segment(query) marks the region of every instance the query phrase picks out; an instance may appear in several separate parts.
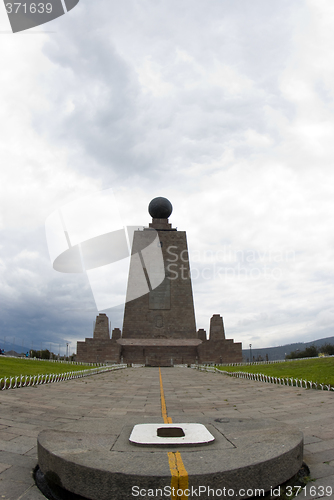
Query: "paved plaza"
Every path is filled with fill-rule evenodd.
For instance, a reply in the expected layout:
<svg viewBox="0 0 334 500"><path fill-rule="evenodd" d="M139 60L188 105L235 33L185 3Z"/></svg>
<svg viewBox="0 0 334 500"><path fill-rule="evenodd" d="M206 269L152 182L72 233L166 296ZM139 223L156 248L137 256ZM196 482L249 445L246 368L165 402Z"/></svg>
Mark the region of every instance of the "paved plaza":
<svg viewBox="0 0 334 500"><path fill-rule="evenodd" d="M32 476L32 472L37 463L37 453L36 442L39 432L45 429L65 429L80 420L91 421L92 431L98 433L96 423L102 418L121 421L128 417L141 419L144 415L147 421L159 423L163 421L160 393L159 368L128 368L70 381L4 391L0 392L0 500L41 500L45 498L35 486ZM305 440L304 460L310 468L311 476L315 481L311 483L315 488L312 493L301 493L300 498L304 500L321 497L321 487L334 486L334 392L310 390L239 379L215 373L201 372L188 368L161 368L164 393L168 415L174 423L190 420L200 423L202 417L251 418L268 418L295 426L303 432Z"/></svg>

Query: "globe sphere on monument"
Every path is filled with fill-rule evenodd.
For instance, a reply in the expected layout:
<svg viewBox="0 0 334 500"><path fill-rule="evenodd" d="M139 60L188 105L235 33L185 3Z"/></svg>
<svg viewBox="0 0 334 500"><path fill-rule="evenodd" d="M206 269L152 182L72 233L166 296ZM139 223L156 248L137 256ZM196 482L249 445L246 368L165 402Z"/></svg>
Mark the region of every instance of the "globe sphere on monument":
<svg viewBox="0 0 334 500"><path fill-rule="evenodd" d="M153 219L167 219L171 215L173 208L171 203L167 198L161 197L155 197L150 203L148 209L149 213Z"/></svg>

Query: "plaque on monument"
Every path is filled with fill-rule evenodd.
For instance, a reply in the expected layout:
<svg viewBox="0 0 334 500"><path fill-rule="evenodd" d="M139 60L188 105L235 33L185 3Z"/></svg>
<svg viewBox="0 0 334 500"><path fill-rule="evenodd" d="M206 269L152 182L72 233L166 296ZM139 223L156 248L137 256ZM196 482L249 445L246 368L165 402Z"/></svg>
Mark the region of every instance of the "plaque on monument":
<svg viewBox="0 0 334 500"><path fill-rule="evenodd" d="M168 273L166 273L166 277L160 285L154 289L150 291L149 296L149 309L154 310L167 310L171 308L171 301L170 296L171 298L170 279Z"/></svg>

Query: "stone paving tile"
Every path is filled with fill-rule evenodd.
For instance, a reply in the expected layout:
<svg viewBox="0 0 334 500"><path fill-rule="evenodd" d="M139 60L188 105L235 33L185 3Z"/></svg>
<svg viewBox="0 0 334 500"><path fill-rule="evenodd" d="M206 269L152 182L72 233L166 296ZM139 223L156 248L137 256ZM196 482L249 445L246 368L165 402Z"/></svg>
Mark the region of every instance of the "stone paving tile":
<svg viewBox="0 0 334 500"><path fill-rule="evenodd" d="M127 411L127 414L132 414L145 413L145 409L135 409Z"/></svg>
<svg viewBox="0 0 334 500"><path fill-rule="evenodd" d="M322 477L313 482L307 484L304 491L299 494L301 500L315 500L320 498L332 500L334 496L334 475L326 477Z"/></svg>
<svg viewBox="0 0 334 500"><path fill-rule="evenodd" d="M7 441L0 441L0 450L3 451L10 451L19 454L24 454L28 451L35 446L36 440L35 438L32 438L24 436L17 436L12 439L13 440Z"/></svg>
<svg viewBox="0 0 334 500"><path fill-rule="evenodd" d="M9 441L17 436L17 434L10 432L8 432L0 431L0 442L3 441Z"/></svg>
<svg viewBox="0 0 334 500"><path fill-rule="evenodd" d="M1 500L21 500L27 492L33 488L34 484L27 485L26 483L17 482L17 481L2 480L0 475L0 496ZM38 498L46 499L43 495ZM31 478L32 482L34 480Z"/></svg>
<svg viewBox="0 0 334 500"><path fill-rule="evenodd" d="M17 465L21 467L22 468L26 468L30 470L31 470L35 467L36 463L33 458L30 457L25 455L21 455L13 452L1 451L0 452L0 463L3 463L13 465Z"/></svg>
<svg viewBox="0 0 334 500"><path fill-rule="evenodd" d="M18 500L45 500L45 498L43 494L40 491L35 484L34 484L27 489Z"/></svg>
<svg viewBox="0 0 334 500"><path fill-rule="evenodd" d="M334 460L334 448L326 450L314 453L306 451L305 449L304 457L305 455L305 461L309 464L329 462L333 460Z"/></svg>
<svg viewBox="0 0 334 500"><path fill-rule="evenodd" d="M0 424L2 424L6 427L11 426L9 425L13 425L13 420L11 420L0 418Z"/></svg>
<svg viewBox="0 0 334 500"><path fill-rule="evenodd" d="M306 445L305 448L306 451L309 452L313 453L321 451L329 450L334 448L334 439L331 439L327 441L322 441L315 443Z"/></svg>
<svg viewBox="0 0 334 500"><path fill-rule="evenodd" d="M16 435L21 435L34 438L38 438L37 437L40 431L38 428L34 430L24 429L19 426L10 426L12 427L8 427L8 429L7 434L11 434L15 435L13 437L18 436ZM1 437L1 433L0 431L0 435ZM2 438L0 437L0 439L4 439Z"/></svg>
<svg viewBox="0 0 334 500"><path fill-rule="evenodd" d="M13 466L9 464L6 464L0 463L0 473L1 473L7 469Z"/></svg>
<svg viewBox="0 0 334 500"><path fill-rule="evenodd" d="M27 452L23 455L31 457L36 459L37 462L37 444Z"/></svg>
<svg viewBox="0 0 334 500"><path fill-rule="evenodd" d="M327 463L317 463L312 466L312 474L319 479L325 477L334 475L334 467ZM333 492L333 498L334 496L334 490Z"/></svg>
<svg viewBox="0 0 334 500"><path fill-rule="evenodd" d="M22 411L19 409L18 409L15 411L16 415L16 420L22 421L23 422L27 419L29 418L38 416L44 414L44 411Z"/></svg>
<svg viewBox="0 0 334 500"><path fill-rule="evenodd" d="M322 427L316 432L316 436L320 439L326 440L327 439L333 439L334 437L334 435L333 424L331 429L323 427Z"/></svg>
<svg viewBox="0 0 334 500"><path fill-rule="evenodd" d="M21 467L14 465L12 465L12 466L8 468L3 472L1 473L0 477L1 481L15 481L19 483L23 483L28 485L33 483L32 475L30 470L28 469L22 469Z"/></svg>
<svg viewBox="0 0 334 500"><path fill-rule="evenodd" d="M19 421L14 420L10 420L9 422L8 420L6 425L10 427L14 427L18 425L19 425L19 427L23 429L34 430L38 427L32 424L22 423Z"/></svg>
<svg viewBox="0 0 334 500"><path fill-rule="evenodd" d="M311 435L312 436L304 436L304 445L308 444L317 443L322 441L321 439L315 436Z"/></svg>

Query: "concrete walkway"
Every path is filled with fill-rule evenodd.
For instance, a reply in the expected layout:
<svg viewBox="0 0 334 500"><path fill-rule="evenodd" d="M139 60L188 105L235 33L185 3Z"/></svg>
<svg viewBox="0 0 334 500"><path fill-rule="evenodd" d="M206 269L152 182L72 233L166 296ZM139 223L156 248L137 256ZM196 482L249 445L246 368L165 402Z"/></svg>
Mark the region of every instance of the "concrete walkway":
<svg viewBox="0 0 334 500"><path fill-rule="evenodd" d="M98 432L93 420L102 417L121 420L125 416L145 415L152 416L152 422L161 417L159 374L158 368L130 368L70 381L4 391L0 392L0 500L41 500L45 498L35 486L32 477L32 471L37 463L36 439L39 432L45 429L61 429L82 419L91 419L93 431ZM162 378L168 414L173 419L173 423L195 419L199 424L203 415L216 418L221 417L268 418L296 426L304 433L305 441L304 460L310 468L314 489L308 493L302 492L300 499L307 500L318 498L334 498L334 396L334 392L310 390L245 380L214 373L208 373L186 368L161 368ZM333 492L332 496L322 496L321 487L332 486Z"/></svg>

